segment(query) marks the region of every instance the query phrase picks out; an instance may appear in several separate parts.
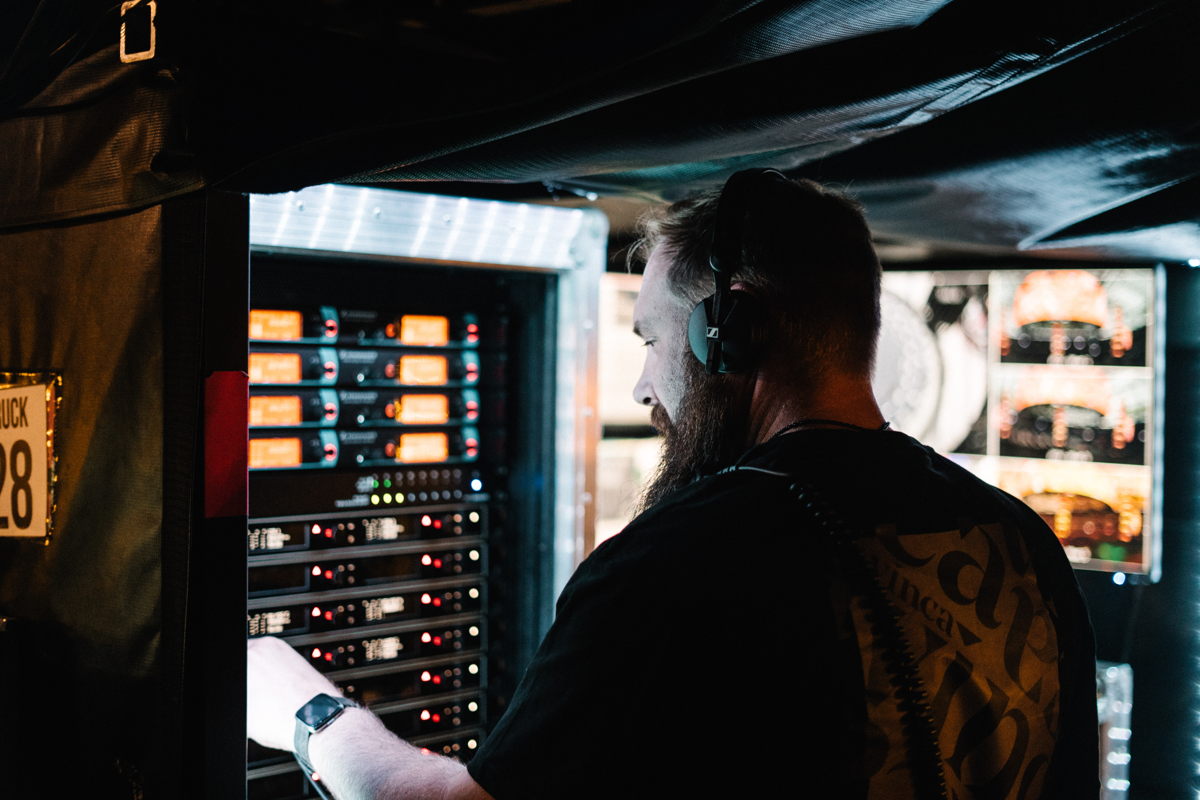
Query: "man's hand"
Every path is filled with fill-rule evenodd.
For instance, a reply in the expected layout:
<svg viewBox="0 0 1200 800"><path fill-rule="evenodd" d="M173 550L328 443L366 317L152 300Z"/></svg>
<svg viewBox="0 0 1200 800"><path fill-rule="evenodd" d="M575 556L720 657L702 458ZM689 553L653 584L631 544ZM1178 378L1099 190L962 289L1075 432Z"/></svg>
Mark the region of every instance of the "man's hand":
<svg viewBox="0 0 1200 800"><path fill-rule="evenodd" d="M247 657L247 731L250 738L267 747L292 751L296 712L317 694L324 693L341 697L338 688L308 664L305 659L283 640L273 637L249 639Z"/></svg>

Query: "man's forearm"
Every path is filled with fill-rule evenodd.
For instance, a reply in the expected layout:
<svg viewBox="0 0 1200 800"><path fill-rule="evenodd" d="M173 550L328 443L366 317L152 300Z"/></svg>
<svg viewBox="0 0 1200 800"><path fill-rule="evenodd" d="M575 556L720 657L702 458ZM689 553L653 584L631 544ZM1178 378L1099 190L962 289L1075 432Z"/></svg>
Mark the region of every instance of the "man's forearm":
<svg viewBox="0 0 1200 800"><path fill-rule="evenodd" d="M386 729L377 717L364 709L348 709L326 729L315 734L310 741L309 754L313 767L338 800L482 800L488 796L470 777L462 763L439 755L426 753L400 739Z"/></svg>

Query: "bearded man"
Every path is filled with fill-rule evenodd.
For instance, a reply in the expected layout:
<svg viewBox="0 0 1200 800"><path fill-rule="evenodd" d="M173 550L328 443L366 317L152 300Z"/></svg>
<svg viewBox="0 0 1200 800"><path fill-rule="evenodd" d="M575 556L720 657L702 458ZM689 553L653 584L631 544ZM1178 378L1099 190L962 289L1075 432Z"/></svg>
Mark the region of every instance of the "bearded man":
<svg viewBox="0 0 1200 800"><path fill-rule="evenodd" d="M367 711L351 708L305 742L311 764L339 798L672 798L676 797L1065 798L1099 796L1092 631L1074 577L1057 540L1035 513L899 432L890 431L873 397L870 380L879 324L880 270L861 211L850 200L813 184L760 171L735 174L724 190L675 204L646 222L639 250L647 256L634 327L646 346L645 368L634 390L664 437L664 457L633 522L586 559L561 595L556 619L508 709L468 767L418 751L392 736ZM294 712L315 694L338 692L279 639L250 642L250 735L271 747L290 745Z"/></svg>

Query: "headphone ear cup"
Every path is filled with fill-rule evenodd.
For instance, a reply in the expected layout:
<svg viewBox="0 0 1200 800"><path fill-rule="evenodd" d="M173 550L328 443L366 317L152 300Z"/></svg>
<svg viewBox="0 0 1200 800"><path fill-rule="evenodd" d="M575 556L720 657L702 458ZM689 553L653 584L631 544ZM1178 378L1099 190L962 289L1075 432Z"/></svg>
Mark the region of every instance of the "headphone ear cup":
<svg viewBox="0 0 1200 800"><path fill-rule="evenodd" d="M709 341L707 337L707 332L713 299L715 295L711 295L696 304L690 315L688 325L688 339L692 352L702 365L707 366L708 361Z"/></svg>
<svg viewBox="0 0 1200 800"><path fill-rule="evenodd" d="M745 372L755 365L762 345L756 333L765 320L763 305L752 295L742 290L729 291L722 305L723 319L718 322L721 333L721 352L716 371L721 374ZM695 306L689 318L688 329L688 338L693 354L707 367L710 341L707 337L715 295L710 295Z"/></svg>

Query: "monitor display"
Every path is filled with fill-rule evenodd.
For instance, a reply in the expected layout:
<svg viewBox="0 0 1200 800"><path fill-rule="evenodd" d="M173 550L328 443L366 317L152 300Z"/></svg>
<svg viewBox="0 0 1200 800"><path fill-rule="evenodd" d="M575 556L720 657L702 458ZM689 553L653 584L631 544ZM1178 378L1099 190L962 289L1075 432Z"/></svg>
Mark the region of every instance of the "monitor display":
<svg viewBox="0 0 1200 800"><path fill-rule="evenodd" d="M396 451L395 460L400 463L444 462L449 456L449 441L446 433L412 433L399 436L399 445Z"/></svg>
<svg viewBox="0 0 1200 800"><path fill-rule="evenodd" d="M249 338L253 340L276 341L292 341L301 339L303 335L303 317L299 311L289 310L251 309L249 313Z"/></svg>
<svg viewBox="0 0 1200 800"><path fill-rule="evenodd" d="M392 416L399 422L403 424L446 424L450 418L450 410L449 397L444 394L406 394L400 396L393 404Z"/></svg>
<svg viewBox="0 0 1200 800"><path fill-rule="evenodd" d="M301 357L298 353L256 353L249 353L248 359L249 379L250 384L290 384L299 383L303 377Z"/></svg>
<svg viewBox="0 0 1200 800"><path fill-rule="evenodd" d="M287 468L298 467L303 463L303 446L300 438L290 437L282 438L258 438L249 440L248 465L250 469Z"/></svg>
<svg viewBox="0 0 1200 800"><path fill-rule="evenodd" d="M249 426L254 427L291 426L301 425L303 421L302 400L299 395L254 395L249 397Z"/></svg>
<svg viewBox="0 0 1200 800"><path fill-rule="evenodd" d="M895 428L922 440L984 479L1018 497L1039 513L1059 538L1071 562L1081 568L1158 577L1160 459L1162 280L1154 269L1063 266L1058 269L1000 269L973 271L886 271L881 301L883 320L874 384L882 409Z"/></svg>
<svg viewBox="0 0 1200 800"><path fill-rule="evenodd" d="M399 358L399 382L403 384L416 385L443 385L447 383L449 378L449 371L448 362L446 356L404 355Z"/></svg>
<svg viewBox="0 0 1200 800"><path fill-rule="evenodd" d="M424 346L445 346L449 341L449 319L444 316L412 315L405 315L401 317L398 338L402 344Z"/></svg>

